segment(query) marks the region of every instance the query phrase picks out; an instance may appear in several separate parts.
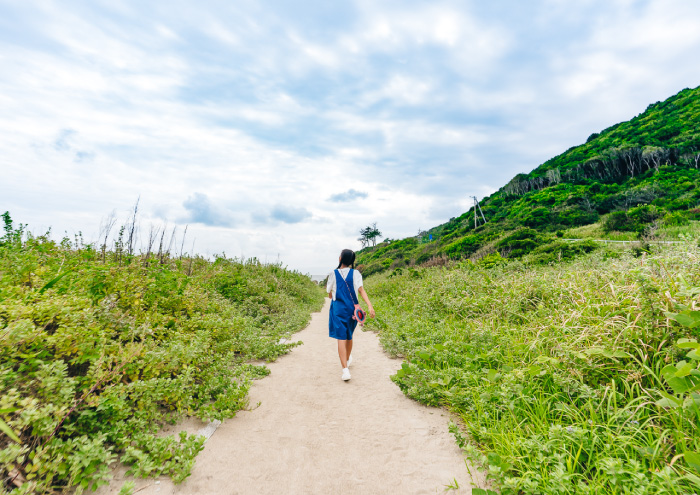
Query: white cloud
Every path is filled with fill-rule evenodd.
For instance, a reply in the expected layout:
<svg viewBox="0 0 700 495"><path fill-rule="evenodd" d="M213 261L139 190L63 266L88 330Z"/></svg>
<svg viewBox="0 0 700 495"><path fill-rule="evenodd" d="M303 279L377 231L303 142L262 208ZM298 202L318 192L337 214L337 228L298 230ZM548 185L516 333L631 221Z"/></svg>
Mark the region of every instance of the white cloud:
<svg viewBox="0 0 700 495"><path fill-rule="evenodd" d="M559 0L470 5L441 0L431 3L359 1L347 3L343 15L309 16L310 10L289 13L288 4L221 3L204 10L179 0L162 7L135 2L76 4L69 8L39 1L0 6L0 15L17 26L0 37L0 167L3 205L17 220L38 229L54 225L54 231L96 233L100 218L115 208L122 218L140 195L144 222L191 223L188 232L202 253L254 256L272 261L278 256L292 267L323 273L343 247L356 247L357 229L376 221L387 237L397 238L434 225L467 209L466 196L488 194L519 172L526 171L604 127L639 113L646 105L700 82L700 68L692 62L700 48L700 5L679 0L566 2ZM335 203L328 198L353 191L356 201Z"/></svg>
<svg viewBox="0 0 700 495"><path fill-rule="evenodd" d="M410 76L397 74L391 77L382 88L375 92L370 91L362 100L363 105L368 106L376 103L385 99L392 100L399 104L412 105L417 105L424 104L432 95L433 86L430 81Z"/></svg>
<svg viewBox="0 0 700 495"><path fill-rule="evenodd" d="M375 51L396 52L412 50L428 45L444 48L452 64L451 68L462 73L475 70L489 70L507 51L512 42L508 31L500 27L497 18L484 23L484 19L476 19L469 10L449 7L440 2L417 8L408 8L402 3L392 8L383 9L374 2L362 2L366 23L356 35L363 42L365 51Z"/></svg>

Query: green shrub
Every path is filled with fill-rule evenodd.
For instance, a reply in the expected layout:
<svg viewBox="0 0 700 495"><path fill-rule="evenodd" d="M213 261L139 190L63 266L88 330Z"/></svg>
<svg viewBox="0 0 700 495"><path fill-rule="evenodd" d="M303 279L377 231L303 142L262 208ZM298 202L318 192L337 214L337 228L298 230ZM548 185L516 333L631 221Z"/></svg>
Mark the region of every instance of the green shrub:
<svg viewBox="0 0 700 495"><path fill-rule="evenodd" d="M597 222L599 219L599 215L597 211L593 210L585 210L579 207L570 207L558 211L554 222L569 227L573 227L591 224Z"/></svg>
<svg viewBox="0 0 700 495"><path fill-rule="evenodd" d="M625 231L641 233L648 225L663 216L663 212L653 205L642 205L628 209L627 211L616 211L609 214L603 222L603 229L605 232L618 231Z"/></svg>
<svg viewBox="0 0 700 495"><path fill-rule="evenodd" d="M479 260L478 260L477 264L485 268L491 268L502 265L507 263L507 260L501 256L498 252L495 252L485 256Z"/></svg>
<svg viewBox="0 0 700 495"><path fill-rule="evenodd" d="M424 269L416 280L405 274L371 277L366 281L379 317L368 324L379 332L381 343L388 352L406 359L393 379L406 395L425 404L447 407L460 421L451 428L471 462L486 469L494 489L505 495L607 493L690 494L700 489L700 314L700 252L694 240L646 255L641 262L626 252L610 258L608 250L600 248L567 264L528 267L517 261L487 269L474 263L460 263L448 269ZM546 244L532 257L566 249L566 245ZM593 244L581 244L581 250L595 249Z"/></svg>
<svg viewBox="0 0 700 495"><path fill-rule="evenodd" d="M570 261L577 257L591 252L601 248L600 244L594 241L589 240L577 242L569 242L557 241L539 246L533 250L529 256L529 262L536 264L545 264L562 261Z"/></svg>
<svg viewBox="0 0 700 495"><path fill-rule="evenodd" d="M660 209L653 205L641 205L628 210L628 215L636 224L640 225L644 224L648 224L662 217L663 216L663 212L659 210Z"/></svg>
<svg viewBox="0 0 700 495"><path fill-rule="evenodd" d="M628 215L626 211L618 211L614 211L608 214L602 222L603 231L607 233L615 231L637 231L638 226L632 218Z"/></svg>
<svg viewBox="0 0 700 495"><path fill-rule="evenodd" d="M552 213L550 209L546 207L542 206L527 210L521 219L522 224L528 227L537 228L547 227L551 222L552 218Z"/></svg>
<svg viewBox="0 0 700 495"><path fill-rule="evenodd" d="M384 266L382 265L381 261L375 261L370 263L357 265L357 270L361 272L365 276L369 276L373 274L378 273L384 270Z"/></svg>
<svg viewBox="0 0 700 495"><path fill-rule="evenodd" d="M2 493L54 493L74 488L79 492L107 483L111 465L118 459L132 466L133 473L140 476L170 475L176 483L187 477L204 440L198 436L158 437L158 429L187 415L206 420L230 417L247 404L246 395L252 379L265 374L265 367L247 365L250 360L271 360L288 351L293 344L280 344L280 338L302 328L322 302L323 294L306 276L252 260L244 263L220 257L213 263L201 258L149 262L141 257L106 253L106 260L89 246L72 247L66 238L60 245L45 236L34 238L12 228L11 221L0 246L0 427L0 469L4 477ZM21 489L14 485L8 474L22 481Z"/></svg>
<svg viewBox="0 0 700 495"><path fill-rule="evenodd" d="M465 257L470 255L477 251L481 244L482 240L481 236L467 236L446 246L442 250L443 253L452 258L456 258Z"/></svg>
<svg viewBox="0 0 700 495"><path fill-rule="evenodd" d="M506 254L508 258L519 258L530 252L545 241L545 237L533 229L527 228L521 228L499 241L496 246L499 251Z"/></svg>
<svg viewBox="0 0 700 495"><path fill-rule="evenodd" d="M687 215L681 212L675 212L671 213L667 213L663 218L663 225L668 226L681 226L689 224L690 221Z"/></svg>

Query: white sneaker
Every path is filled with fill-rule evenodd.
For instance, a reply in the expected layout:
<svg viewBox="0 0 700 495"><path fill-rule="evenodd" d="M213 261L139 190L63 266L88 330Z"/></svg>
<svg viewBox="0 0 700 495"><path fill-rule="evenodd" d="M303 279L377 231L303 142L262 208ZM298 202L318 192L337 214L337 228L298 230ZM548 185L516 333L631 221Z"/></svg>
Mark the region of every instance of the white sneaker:
<svg viewBox="0 0 700 495"><path fill-rule="evenodd" d="M347 359L347 366L349 367L352 363L353 360L352 355Z"/></svg>
<svg viewBox="0 0 700 495"><path fill-rule="evenodd" d="M347 381L351 379L351 375L349 370L348 368L344 368L343 367L342 380Z"/></svg>

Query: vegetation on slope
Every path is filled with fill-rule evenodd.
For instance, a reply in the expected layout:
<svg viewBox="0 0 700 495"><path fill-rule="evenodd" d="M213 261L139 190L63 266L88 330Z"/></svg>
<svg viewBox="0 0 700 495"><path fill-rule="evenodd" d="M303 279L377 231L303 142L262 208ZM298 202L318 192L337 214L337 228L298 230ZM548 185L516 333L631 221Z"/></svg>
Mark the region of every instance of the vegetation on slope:
<svg viewBox="0 0 700 495"><path fill-rule="evenodd" d="M218 257L213 263L201 258L172 259L162 255L137 256L119 251L102 253L89 245L73 244L67 239L58 244L46 236L35 237L13 227L9 214L5 214L5 234L0 240L0 436L0 470L3 480L0 493L54 493L73 486L79 491L105 483L110 478L110 465L118 459L132 465L131 472L138 476L170 475L177 483L187 477L204 439L183 433L178 438L158 435L159 428L186 415L208 420L230 417L245 405L251 378L267 375L266 367L249 364L251 360L273 360L293 345L280 343L280 339L302 328L322 303L322 294L309 278L273 265L262 265L254 259L244 262Z"/></svg>
<svg viewBox="0 0 700 495"><path fill-rule="evenodd" d="M700 488L700 329L700 250L695 239L648 255L616 254L598 250L567 263L554 261L547 265L485 258L475 264L468 260L445 267L411 268L369 277L366 282L379 317L368 325L379 331L382 345L393 354L407 359L393 379L407 395L426 404L447 406L463 423L453 429L470 460L487 468L494 486L504 494L609 494L695 494Z"/></svg>
<svg viewBox="0 0 700 495"><path fill-rule="evenodd" d="M481 202L480 206L488 222L474 227L473 209L416 237L381 243L377 247L360 250L358 260L365 275L407 265L420 264L439 257L444 259L477 258L497 250L505 255L515 256L500 249L496 244L504 234L524 227L539 231L540 237L537 244L530 243L532 248L553 241L552 232L569 230L599 222L603 234L629 232L639 237L650 230L684 224L700 218L700 88L684 90L665 101L651 105L639 116L590 136L587 142L549 160L528 174L520 174L498 191Z"/></svg>

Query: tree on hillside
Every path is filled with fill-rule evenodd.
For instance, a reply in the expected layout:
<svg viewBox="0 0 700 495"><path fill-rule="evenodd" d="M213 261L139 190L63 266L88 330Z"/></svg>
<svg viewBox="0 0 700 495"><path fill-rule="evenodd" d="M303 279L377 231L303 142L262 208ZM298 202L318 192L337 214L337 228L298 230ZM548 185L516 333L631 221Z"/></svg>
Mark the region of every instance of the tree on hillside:
<svg viewBox="0 0 700 495"><path fill-rule="evenodd" d="M647 170L653 167L658 172L659 168L665 163L669 161L670 152L668 149L660 147L647 146L643 148L641 157L644 165Z"/></svg>
<svg viewBox="0 0 700 495"><path fill-rule="evenodd" d="M371 242L372 246L376 246L377 237L378 239L382 234L377 227L376 222L371 225L361 229L359 232L361 237L358 239L362 244L362 248L367 247Z"/></svg>

